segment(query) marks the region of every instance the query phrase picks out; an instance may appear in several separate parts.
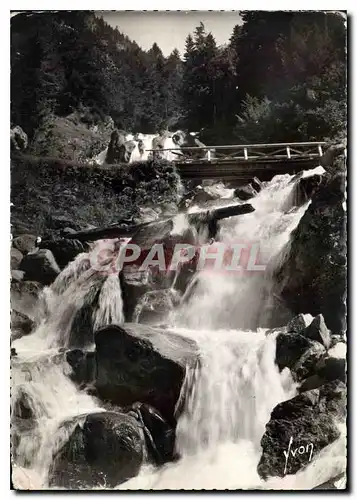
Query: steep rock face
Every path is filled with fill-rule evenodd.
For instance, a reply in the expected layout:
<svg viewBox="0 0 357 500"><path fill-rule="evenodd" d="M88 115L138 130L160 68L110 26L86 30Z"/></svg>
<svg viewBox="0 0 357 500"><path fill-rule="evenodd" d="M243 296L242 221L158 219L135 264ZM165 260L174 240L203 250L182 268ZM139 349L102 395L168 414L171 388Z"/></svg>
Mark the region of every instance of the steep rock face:
<svg viewBox="0 0 357 500"><path fill-rule="evenodd" d="M59 451L51 467L49 484L53 487L63 487L67 489L77 489L99 487L111 488L138 474L143 460L143 436L138 422L132 417L122 413L105 412L86 415L82 426L79 421L75 426L68 440Z"/></svg>
<svg viewBox="0 0 357 500"><path fill-rule="evenodd" d="M334 333L341 333L345 327L346 259L346 213L343 207L345 192L345 172L338 171L333 174L326 174L313 195L311 203L291 237L291 245L287 259L276 273L276 279L280 288L280 293L289 308L296 313L323 314L327 327Z"/></svg>
<svg viewBox="0 0 357 500"><path fill-rule="evenodd" d="M272 412L270 420L266 426L266 431L261 440L262 454L258 467L258 474L265 479L270 476L278 476L282 477L286 474L294 474L300 469L307 466L315 454L338 438L340 434L338 422L343 422L346 414L346 387L341 381L335 381L316 389L305 392L276 406Z"/></svg>
<svg viewBox="0 0 357 500"><path fill-rule="evenodd" d="M113 325L98 330L95 335L97 372L96 386L99 396L105 400L109 400L118 405L130 405L138 401L149 404L156 408L169 423L173 423L175 405L178 399L185 373L185 367L196 359L196 346L192 341L173 333L139 324L125 324L123 328Z"/></svg>

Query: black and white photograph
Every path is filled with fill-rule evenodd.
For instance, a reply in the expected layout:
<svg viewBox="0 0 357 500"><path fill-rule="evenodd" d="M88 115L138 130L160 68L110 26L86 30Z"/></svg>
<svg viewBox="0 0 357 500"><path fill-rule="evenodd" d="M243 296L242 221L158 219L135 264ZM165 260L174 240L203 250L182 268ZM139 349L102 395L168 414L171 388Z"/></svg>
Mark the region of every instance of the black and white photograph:
<svg viewBox="0 0 357 500"><path fill-rule="evenodd" d="M10 219L9 231L11 323L5 348L10 359L10 489L18 491L260 491L348 490L347 459L347 355L350 333L347 328L347 50L349 19L346 11L296 10L14 10L10 12L10 170Z"/></svg>

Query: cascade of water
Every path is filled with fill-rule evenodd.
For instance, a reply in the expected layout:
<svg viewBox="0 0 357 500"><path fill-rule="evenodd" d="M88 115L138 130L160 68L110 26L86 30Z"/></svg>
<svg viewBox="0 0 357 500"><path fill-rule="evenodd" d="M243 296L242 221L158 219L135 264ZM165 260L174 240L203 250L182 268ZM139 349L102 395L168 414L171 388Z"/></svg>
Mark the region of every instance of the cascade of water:
<svg viewBox="0 0 357 500"><path fill-rule="evenodd" d="M225 220L221 224L220 239L227 247L236 244L244 244L248 248L254 244L258 245L261 264L266 264L275 260L274 266L267 266L267 272L246 270L227 272L222 269L215 270L209 269L200 272L194 296L177 314L177 323L192 328L232 328L255 329L259 326L268 326L272 298L271 289L273 280L271 273L278 264L277 258L284 247L288 242L291 232L297 225L307 207L307 204L299 208L286 207L286 201L294 187L289 174L274 177L274 179L250 202L256 208L254 212Z"/></svg>
<svg viewBox="0 0 357 500"><path fill-rule="evenodd" d="M103 410L93 398L77 388L69 377L71 370L65 359L65 354L58 351L59 347L70 348L72 324L79 311L87 305L91 306L98 295L98 305L94 312L93 328L113 323L120 324L124 321L120 284L117 273L108 275L112 261L117 256L112 252L117 241L103 240L98 242L89 254L81 254L62 271L53 284L42 291L39 325L31 335L20 338L12 344L17 354L12 363L12 440L16 443L15 466L23 471L23 482L28 477L35 477L36 488L45 488L49 469L54 455L65 442L82 415ZM23 403L31 414L31 428L22 428L20 420L15 415L22 410ZM93 344L93 339L88 337L87 344Z"/></svg>
<svg viewBox="0 0 357 500"><path fill-rule="evenodd" d="M280 374L275 364L276 337L260 328L268 322L272 288L272 273L282 258L292 230L296 227L308 205L295 209L289 204L294 186L289 175L275 177L251 202L256 210L252 213L226 220L221 224L220 239L224 244L257 242L267 268L265 272L249 273L225 273L202 271L196 276L197 283L190 291L190 300L183 302L178 314L173 316L174 332L195 339L199 350L199 359L195 368L188 370L182 392L176 435L176 448L181 458L177 463L164 466L159 470L143 469L139 476L122 485L119 489L216 489L273 488L286 490L291 483L295 489L314 487L326 471L325 451L304 471L291 478L273 478L266 483L261 482L256 470L260 455L260 440L272 409L280 402L294 396L296 388L287 369ZM93 398L78 390L68 377L70 369L57 347L68 347L74 318L82 307L97 304L92 318L94 329L109 323L121 324L124 320L120 285L117 274L112 272L118 258L117 240L99 241L90 253L79 255L44 292L42 318L36 332L13 343L18 355L13 362L13 408L24 394L33 415L34 427L24 431L14 426L17 442L16 465L35 472L44 486L52 458L83 414L102 409ZM334 464L334 472L345 467L343 452L339 441ZM180 215L175 220L173 234L182 233L187 227L187 219ZM324 471L315 477L312 473L312 465ZM168 141L164 147L174 147Z"/></svg>

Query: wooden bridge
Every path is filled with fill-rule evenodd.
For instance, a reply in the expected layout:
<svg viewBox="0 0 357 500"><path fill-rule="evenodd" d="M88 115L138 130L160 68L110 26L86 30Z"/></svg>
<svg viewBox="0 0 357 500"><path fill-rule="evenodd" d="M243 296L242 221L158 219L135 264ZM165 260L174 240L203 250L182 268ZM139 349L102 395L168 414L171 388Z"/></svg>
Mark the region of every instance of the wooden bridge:
<svg viewBox="0 0 357 500"><path fill-rule="evenodd" d="M270 180L274 175L287 173L291 174L318 166L326 146L326 142L301 142L295 143L257 144L185 147L167 150L163 148L159 151L170 151L178 156L174 161L178 168L182 177L188 179L220 179L236 181L240 183L248 182L255 176L262 180ZM149 150L155 154L156 150Z"/></svg>

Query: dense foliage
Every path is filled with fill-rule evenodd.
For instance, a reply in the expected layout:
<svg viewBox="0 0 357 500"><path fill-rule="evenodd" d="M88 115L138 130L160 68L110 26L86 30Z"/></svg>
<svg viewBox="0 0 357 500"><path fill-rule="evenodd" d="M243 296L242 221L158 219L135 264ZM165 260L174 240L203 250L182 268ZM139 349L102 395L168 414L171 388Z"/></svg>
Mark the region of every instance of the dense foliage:
<svg viewBox="0 0 357 500"><path fill-rule="evenodd" d="M154 133L166 128L185 128L201 132L202 140L211 144L229 141L244 142L308 140L332 138L345 133L346 113L346 30L344 17L338 13L242 11L228 43L218 47L212 33L207 33L202 22L187 39L183 59L176 49L166 58L156 43L146 53L137 44L90 12L78 11L60 13L21 14L12 17L11 78L12 101L11 120L23 128L31 137L43 119L50 113L65 117L77 109L89 109L88 120L102 120L110 114L117 127L133 132Z"/></svg>

